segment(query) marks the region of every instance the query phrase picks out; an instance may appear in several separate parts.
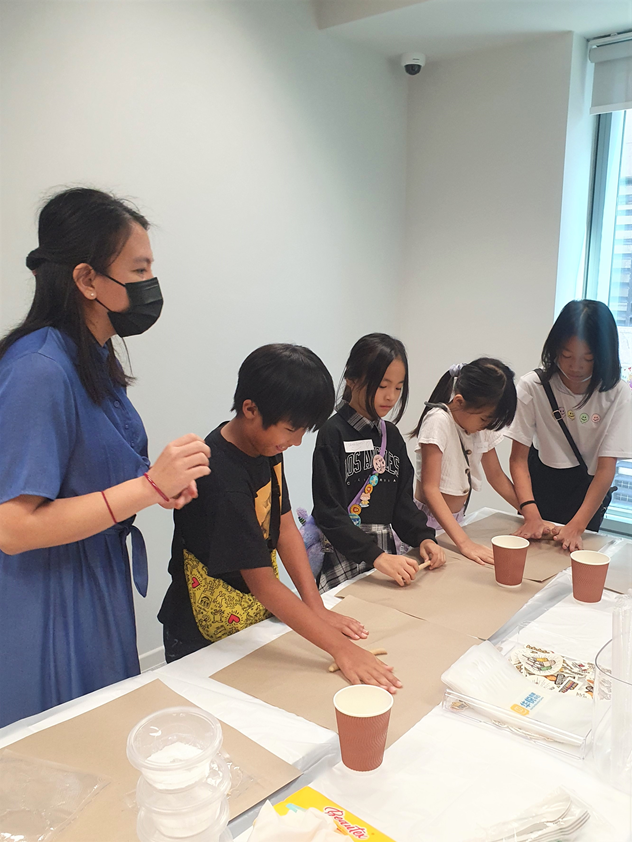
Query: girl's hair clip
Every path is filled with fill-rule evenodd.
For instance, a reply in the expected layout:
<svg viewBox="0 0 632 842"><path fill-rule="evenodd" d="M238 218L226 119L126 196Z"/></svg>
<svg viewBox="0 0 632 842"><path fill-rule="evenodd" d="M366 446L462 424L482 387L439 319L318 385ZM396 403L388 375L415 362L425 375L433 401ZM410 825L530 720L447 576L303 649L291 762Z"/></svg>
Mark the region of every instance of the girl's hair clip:
<svg viewBox="0 0 632 842"><path fill-rule="evenodd" d="M450 376L454 378L458 377L463 367L464 363L458 363L460 364L455 364L450 367L448 372Z"/></svg>

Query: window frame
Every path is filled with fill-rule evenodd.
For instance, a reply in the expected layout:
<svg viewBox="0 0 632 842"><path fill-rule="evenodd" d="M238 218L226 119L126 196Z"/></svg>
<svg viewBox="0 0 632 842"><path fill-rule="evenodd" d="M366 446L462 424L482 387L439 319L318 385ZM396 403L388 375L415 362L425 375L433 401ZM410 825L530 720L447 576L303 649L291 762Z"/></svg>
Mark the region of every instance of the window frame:
<svg viewBox="0 0 632 842"><path fill-rule="evenodd" d="M584 270L583 297L600 300L609 305L614 250L612 246L617 228L619 186L625 124L628 112L619 111L599 114L597 120L592 172L592 185L588 218ZM614 500L603 521L603 531L619 536L632 537L632 513L629 522L607 516L619 508ZM628 115L632 118L632 111Z"/></svg>

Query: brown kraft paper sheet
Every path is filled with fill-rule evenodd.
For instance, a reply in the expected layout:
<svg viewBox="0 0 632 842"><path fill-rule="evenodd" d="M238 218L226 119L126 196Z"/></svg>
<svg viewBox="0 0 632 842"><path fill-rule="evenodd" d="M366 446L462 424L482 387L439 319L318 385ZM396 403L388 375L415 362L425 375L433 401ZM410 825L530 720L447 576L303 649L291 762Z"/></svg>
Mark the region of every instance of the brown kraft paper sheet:
<svg viewBox="0 0 632 842"><path fill-rule="evenodd" d="M369 637L360 644L367 649L383 648L388 652L381 659L392 667L404 686L396 694L390 720L387 745L391 745L442 700L445 689L440 679L441 674L468 649L480 641L465 634L412 617L385 606L370 603L349 596L332 610L358 619L369 630ZM333 694L349 684L340 672L328 673L331 657L294 632L290 632L212 675L214 679L255 697L267 703L298 715L333 731L337 731L333 703Z"/></svg>
<svg viewBox="0 0 632 842"><path fill-rule="evenodd" d="M109 779L109 784L99 792L70 825L54 838L64 842L137 842L136 825L135 789L140 773L127 761L126 750L127 735L134 725L149 714L168 707L195 705L157 680L119 698L69 720L46 729L9 745L5 748L21 755L55 762ZM222 721L223 749L252 781L243 793L229 799L231 820L301 775L299 771Z"/></svg>
<svg viewBox="0 0 632 842"><path fill-rule="evenodd" d="M542 583L571 565L570 555L551 539L530 540L524 575L526 579ZM512 535L524 522L522 517L503 513L496 513L463 527L468 537L476 543L491 547L491 539L497 535ZM590 532L585 532L582 537L584 549L598 551L612 539L608 536ZM455 545L445 532L437 536L438 543L445 548L457 552Z"/></svg>
<svg viewBox="0 0 632 842"><path fill-rule="evenodd" d="M518 589L500 588L495 581L493 567L480 565L446 549L446 564L434 570L426 569L419 571L411 584L402 587L378 571L351 584L337 594L341 597L352 596L398 610L402 612L481 639L487 639L499 629L543 587L544 583L525 580Z"/></svg>

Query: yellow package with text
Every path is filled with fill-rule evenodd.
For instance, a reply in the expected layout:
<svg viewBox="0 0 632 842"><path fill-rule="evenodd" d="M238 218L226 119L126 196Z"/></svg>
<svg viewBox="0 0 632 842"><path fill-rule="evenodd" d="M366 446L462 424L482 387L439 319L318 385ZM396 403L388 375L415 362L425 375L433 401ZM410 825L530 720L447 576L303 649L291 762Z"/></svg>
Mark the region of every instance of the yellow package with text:
<svg viewBox="0 0 632 842"><path fill-rule="evenodd" d="M310 808L314 808L334 819L341 837L347 837L356 840L369 840L373 842L395 842L391 838L377 830L320 793L310 787L305 787L274 807L276 812L283 816L292 811L306 810Z"/></svg>

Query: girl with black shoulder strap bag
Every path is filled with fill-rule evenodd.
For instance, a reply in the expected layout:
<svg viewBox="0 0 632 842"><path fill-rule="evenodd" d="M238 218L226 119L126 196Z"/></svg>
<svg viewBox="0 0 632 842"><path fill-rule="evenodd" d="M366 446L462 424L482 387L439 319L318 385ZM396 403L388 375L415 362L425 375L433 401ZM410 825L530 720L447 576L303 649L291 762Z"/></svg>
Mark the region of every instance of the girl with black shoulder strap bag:
<svg viewBox="0 0 632 842"><path fill-rule="evenodd" d="M528 539L538 539L551 532L563 548L572 551L582 548L582 534L585 530L598 531L614 490L612 486L618 459L632 459L632 393L628 383L621 379L618 329L612 313L604 303L589 299L569 301L562 309L545 340L541 356L541 368L523 375L517 385L518 405L514 421L506 434L512 441L510 468L524 522L516 533ZM563 525L554 528L547 521Z"/></svg>
<svg viewBox="0 0 632 842"><path fill-rule="evenodd" d="M550 468L541 461L537 449L532 445L529 452L528 462L534 496L543 519L566 523L575 515L581 505L592 482L593 478L583 457L565 422L547 377L543 369L535 369L551 407L553 415L579 464L575 467L566 469ZM608 492L586 528L598 533L613 494L618 489L614 485Z"/></svg>

